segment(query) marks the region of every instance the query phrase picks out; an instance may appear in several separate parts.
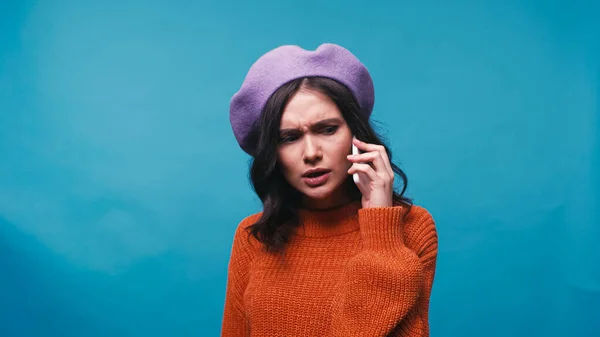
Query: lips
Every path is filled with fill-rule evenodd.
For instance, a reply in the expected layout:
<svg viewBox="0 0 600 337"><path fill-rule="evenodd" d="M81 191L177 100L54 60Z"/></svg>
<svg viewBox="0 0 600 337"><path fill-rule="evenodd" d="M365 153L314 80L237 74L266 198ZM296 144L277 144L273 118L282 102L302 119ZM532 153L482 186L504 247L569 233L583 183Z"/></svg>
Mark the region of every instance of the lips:
<svg viewBox="0 0 600 337"><path fill-rule="evenodd" d="M317 171L305 174L302 179L304 183L310 187L317 187L322 185L326 183L331 173L331 171L321 170L323 171Z"/></svg>
<svg viewBox="0 0 600 337"><path fill-rule="evenodd" d="M328 172L326 171L319 171L321 172L316 172L308 174L307 174L303 177L310 178L314 178L322 175Z"/></svg>
<svg viewBox="0 0 600 337"><path fill-rule="evenodd" d="M324 169L313 169L305 172L302 176L304 178L312 178L317 177L326 173L330 172L330 170Z"/></svg>

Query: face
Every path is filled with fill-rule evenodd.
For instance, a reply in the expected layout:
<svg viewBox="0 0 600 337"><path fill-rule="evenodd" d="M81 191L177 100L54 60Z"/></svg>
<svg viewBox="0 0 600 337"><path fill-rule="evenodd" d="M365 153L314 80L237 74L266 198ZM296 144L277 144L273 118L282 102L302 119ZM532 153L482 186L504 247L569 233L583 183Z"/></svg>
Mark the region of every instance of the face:
<svg viewBox="0 0 600 337"><path fill-rule="evenodd" d="M278 149L278 158L284 176L289 183L303 195L303 204L310 208L328 208L337 206L347 201L348 197L344 185L349 176L347 172L351 165L346 156L351 152L352 134L341 113L334 102L321 93L302 89L295 94L289 101L283 112L280 128L280 139ZM305 176L308 170L321 169L325 173L313 178Z"/></svg>

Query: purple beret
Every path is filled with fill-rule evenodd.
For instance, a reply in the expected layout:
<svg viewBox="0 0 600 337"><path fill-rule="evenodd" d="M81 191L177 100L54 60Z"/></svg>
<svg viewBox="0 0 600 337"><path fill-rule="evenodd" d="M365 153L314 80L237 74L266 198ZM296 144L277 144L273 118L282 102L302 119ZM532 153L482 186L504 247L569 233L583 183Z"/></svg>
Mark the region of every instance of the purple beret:
<svg viewBox="0 0 600 337"><path fill-rule="evenodd" d="M305 50L297 46L289 45L281 46L270 51L259 58L250 68L238 92L233 95L230 104L230 121L235 136L241 148L251 156L255 146L252 142L250 135L257 128L260 116L268 100L275 91L288 82L298 78L313 76L326 77L338 81L349 88L358 102L361 112L369 119L374 103L374 89L371 77L367 69L356 56L346 49L338 45L327 43L321 45L314 51Z"/></svg>

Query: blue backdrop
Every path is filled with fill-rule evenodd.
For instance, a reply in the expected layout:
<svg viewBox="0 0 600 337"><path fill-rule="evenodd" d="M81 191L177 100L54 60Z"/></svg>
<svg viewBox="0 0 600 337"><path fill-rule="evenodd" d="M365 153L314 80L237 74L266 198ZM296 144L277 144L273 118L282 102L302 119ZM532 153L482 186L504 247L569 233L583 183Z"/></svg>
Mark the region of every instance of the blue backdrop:
<svg viewBox="0 0 600 337"><path fill-rule="evenodd" d="M248 157L237 147L228 122L228 104L250 65L261 54L283 43L315 48L322 42L336 42L352 50L372 71L377 95L374 116L376 125L389 140L396 162L406 170L410 180L409 195L435 215L440 237L439 261L431 303L432 336L600 336L600 125L600 7L597 1L454 1L452 6L443 1L237 1L1 1L0 7L0 336L57 336L218 336L232 235L240 219L260 208L247 180Z"/></svg>

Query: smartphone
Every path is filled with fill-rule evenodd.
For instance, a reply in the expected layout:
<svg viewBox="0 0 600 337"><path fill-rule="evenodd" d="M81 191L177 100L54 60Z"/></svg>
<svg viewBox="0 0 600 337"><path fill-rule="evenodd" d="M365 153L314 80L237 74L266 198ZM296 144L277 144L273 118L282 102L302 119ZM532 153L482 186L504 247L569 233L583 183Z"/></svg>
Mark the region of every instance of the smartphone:
<svg viewBox="0 0 600 337"><path fill-rule="evenodd" d="M352 143L352 154L355 155L360 154L359 150L358 149L354 143ZM356 184L358 184L360 181L359 173L354 173L353 175L353 179Z"/></svg>

